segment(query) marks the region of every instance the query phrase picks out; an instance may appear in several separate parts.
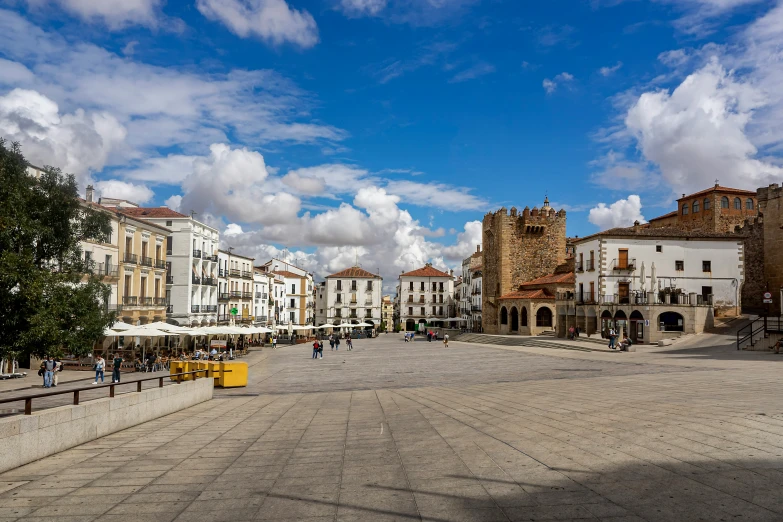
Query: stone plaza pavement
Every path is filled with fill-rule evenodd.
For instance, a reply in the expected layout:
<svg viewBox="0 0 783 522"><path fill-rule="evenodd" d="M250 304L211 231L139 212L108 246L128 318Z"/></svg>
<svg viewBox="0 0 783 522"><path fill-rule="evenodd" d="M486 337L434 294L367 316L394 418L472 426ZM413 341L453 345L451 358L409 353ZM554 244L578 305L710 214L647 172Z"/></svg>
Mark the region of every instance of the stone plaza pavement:
<svg viewBox="0 0 783 522"><path fill-rule="evenodd" d="M782 354L732 352L726 339L703 338L723 347L608 354L526 348L509 349L454 343L447 351L441 343L403 343L397 335L355 342L355 351L325 352L324 360L312 360L310 346L284 347L250 355L251 377L248 388L216 391L215 400L109 436L0 475L0 521L244 521L248 520L334 522L411 520L444 521L593 520L617 521L783 521L783 394L781 390Z"/></svg>

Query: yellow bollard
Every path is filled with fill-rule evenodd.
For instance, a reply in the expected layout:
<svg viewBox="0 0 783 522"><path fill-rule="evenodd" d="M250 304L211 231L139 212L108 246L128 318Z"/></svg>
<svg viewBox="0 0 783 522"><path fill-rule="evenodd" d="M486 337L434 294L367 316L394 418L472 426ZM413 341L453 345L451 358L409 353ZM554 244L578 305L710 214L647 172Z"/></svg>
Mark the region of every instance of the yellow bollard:
<svg viewBox="0 0 783 522"><path fill-rule="evenodd" d="M219 363L220 367L220 374L217 380L217 385L224 388L235 387L243 387L247 386L248 376L248 364L243 362L230 361L232 362L223 362Z"/></svg>

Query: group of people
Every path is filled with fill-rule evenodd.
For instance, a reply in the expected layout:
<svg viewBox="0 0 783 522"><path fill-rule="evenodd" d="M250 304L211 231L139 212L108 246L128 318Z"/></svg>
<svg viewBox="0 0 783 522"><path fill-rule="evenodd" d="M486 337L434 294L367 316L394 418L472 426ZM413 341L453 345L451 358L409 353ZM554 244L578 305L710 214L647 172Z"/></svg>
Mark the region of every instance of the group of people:
<svg viewBox="0 0 783 522"><path fill-rule="evenodd" d="M38 372L39 376L43 377L43 384L45 388L57 387L58 382L58 376L59 372L63 371L63 365L59 358L54 359L50 356L46 356L42 362Z"/></svg>
<svg viewBox="0 0 783 522"><path fill-rule="evenodd" d="M609 339L608 347L613 350L618 349L621 351L627 351L628 349L633 343L629 337L625 336L618 344L617 339L619 338L619 334L614 328L610 328L606 334Z"/></svg>
<svg viewBox="0 0 783 522"><path fill-rule="evenodd" d="M573 326L569 328L569 338L570 340L574 340L579 337L581 331L579 327L577 326L575 327Z"/></svg>
<svg viewBox="0 0 783 522"><path fill-rule="evenodd" d="M101 355L98 355L93 366L95 373L95 381L91 384L98 384L99 379L102 384L104 381L104 375L106 366L106 362ZM112 361L112 383L119 383L121 379L120 379L122 364L124 360L121 354L116 353Z"/></svg>
<svg viewBox="0 0 783 522"><path fill-rule="evenodd" d="M323 359L323 354L324 344L323 339L315 339L313 343L313 359L318 358ZM328 338L331 350L338 350L341 342L339 335L331 334ZM352 338L350 334L345 336L346 345L349 351L353 350Z"/></svg>
<svg viewBox="0 0 783 522"><path fill-rule="evenodd" d="M432 342L434 340L438 340L438 333L435 331L427 331L427 338L428 342ZM415 336L415 332L405 332L404 337L404 342L413 342ZM443 337L444 346L448 348L449 337L447 333Z"/></svg>

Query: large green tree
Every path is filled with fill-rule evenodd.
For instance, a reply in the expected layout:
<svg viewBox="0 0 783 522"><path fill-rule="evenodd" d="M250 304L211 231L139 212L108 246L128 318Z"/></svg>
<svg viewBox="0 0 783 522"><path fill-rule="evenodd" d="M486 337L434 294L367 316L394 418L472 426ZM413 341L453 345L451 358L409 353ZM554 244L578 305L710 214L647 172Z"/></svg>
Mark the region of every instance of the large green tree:
<svg viewBox="0 0 783 522"><path fill-rule="evenodd" d="M27 173L27 164L18 144L9 145L0 138L0 257L0 356L13 358L35 355L83 354L89 352L106 327L114 321L114 314L105 307L111 288L96 277L86 276L91 270L79 244L84 239L106 240L111 234L110 220L106 214L81 204L78 199L77 185L73 175L63 175L59 169L47 167L39 179Z"/></svg>

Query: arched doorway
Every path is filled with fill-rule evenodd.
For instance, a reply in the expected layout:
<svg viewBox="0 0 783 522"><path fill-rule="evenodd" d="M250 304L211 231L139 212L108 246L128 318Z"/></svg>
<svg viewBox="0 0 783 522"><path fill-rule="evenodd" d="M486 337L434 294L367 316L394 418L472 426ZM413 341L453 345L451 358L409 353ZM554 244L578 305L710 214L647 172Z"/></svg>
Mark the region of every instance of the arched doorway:
<svg viewBox="0 0 783 522"><path fill-rule="evenodd" d="M521 326L526 327L528 326L528 312L526 307L522 307L521 316Z"/></svg>
<svg viewBox="0 0 783 522"><path fill-rule="evenodd" d="M539 308L536 314L536 327L552 327L553 323L552 318L552 311L547 307Z"/></svg>
<svg viewBox="0 0 783 522"><path fill-rule="evenodd" d="M501 308L500 315L500 324L503 325L507 325L508 323L508 312L505 306Z"/></svg>
<svg viewBox="0 0 783 522"><path fill-rule="evenodd" d="M516 333L519 329L519 315L518 311L516 307L512 307L511 312L511 331Z"/></svg>
<svg viewBox="0 0 783 522"><path fill-rule="evenodd" d="M614 316L614 320L615 330L621 337L624 332L626 336L629 336L628 325L628 319L624 311L620 310L617 310ZM619 338L622 339L622 337Z"/></svg>
<svg viewBox="0 0 783 522"><path fill-rule="evenodd" d="M405 330L408 331L415 331L415 322L413 319L409 319L407 320L406 321Z"/></svg>
<svg viewBox="0 0 783 522"><path fill-rule="evenodd" d="M665 312L660 314L658 319L659 325L661 331L680 332L684 332L684 319L682 315L676 312Z"/></svg>
<svg viewBox="0 0 783 522"><path fill-rule="evenodd" d="M635 309L630 316L630 330L629 334L631 339L634 343L639 343L643 342L645 334L644 335L645 320L642 313Z"/></svg>
<svg viewBox="0 0 783 522"><path fill-rule="evenodd" d="M611 311L607 310L604 310L601 315L601 327L602 337L608 338L608 331L614 327L613 322L613 317Z"/></svg>

